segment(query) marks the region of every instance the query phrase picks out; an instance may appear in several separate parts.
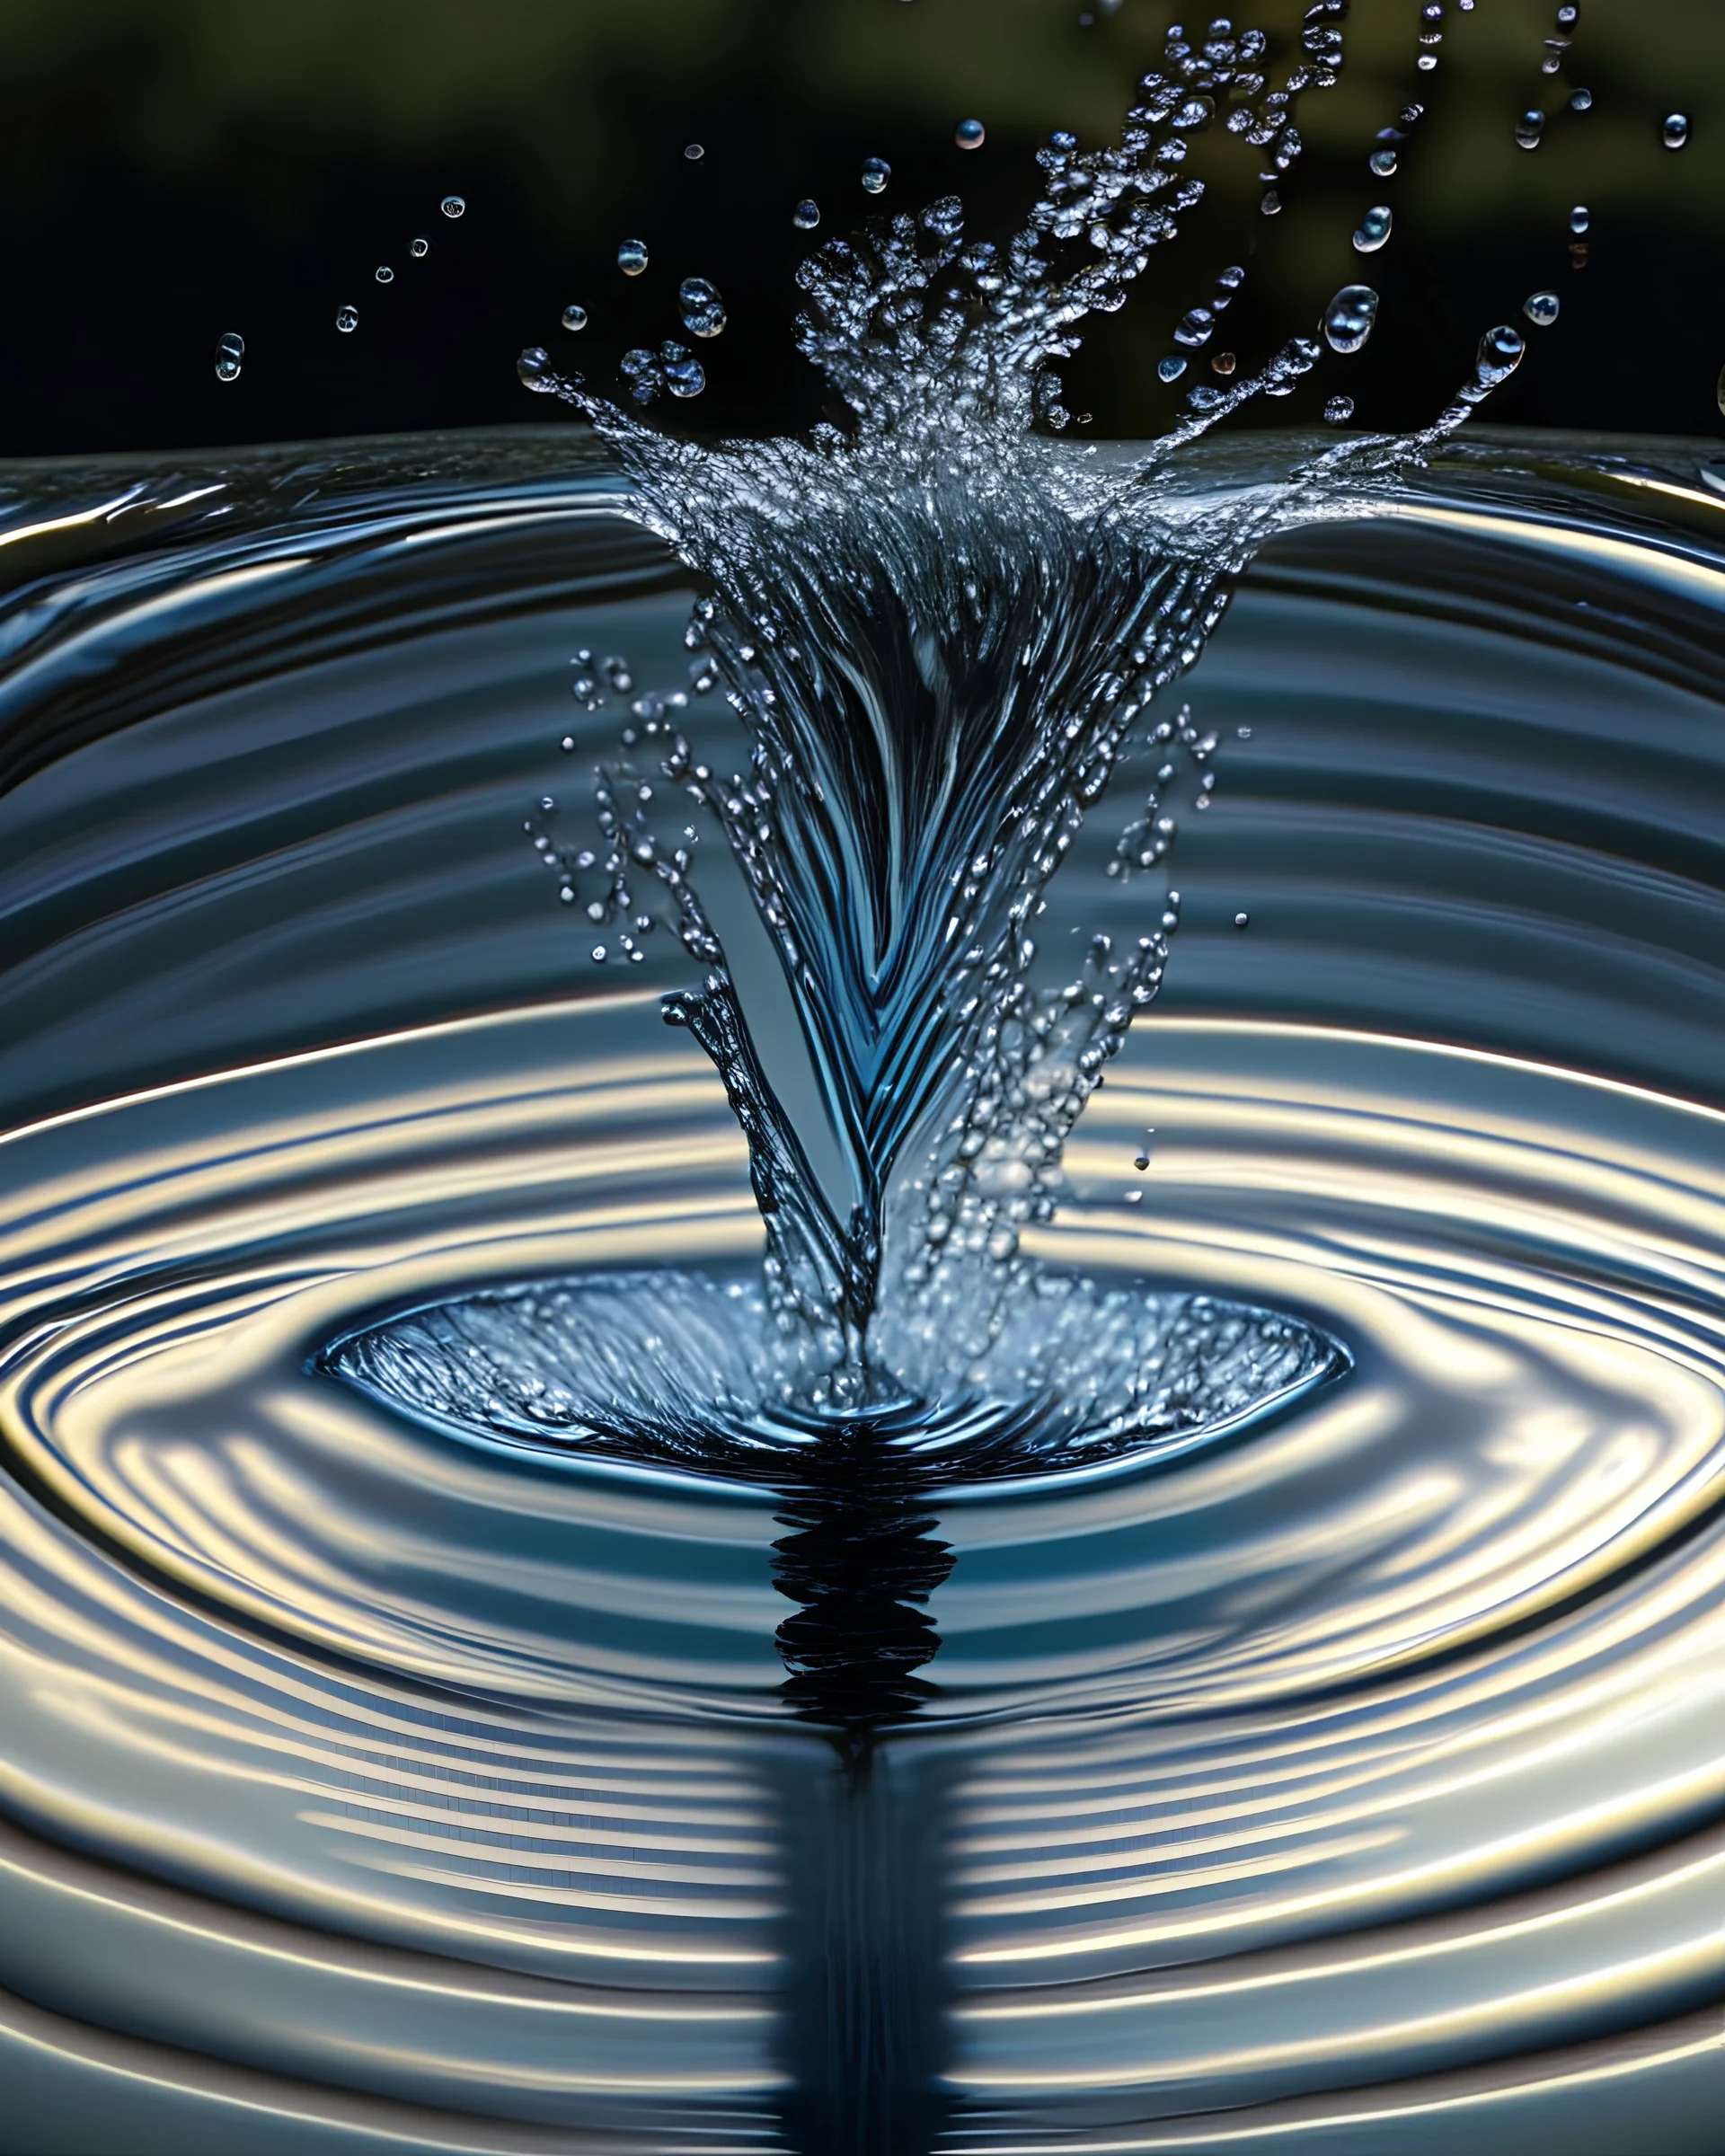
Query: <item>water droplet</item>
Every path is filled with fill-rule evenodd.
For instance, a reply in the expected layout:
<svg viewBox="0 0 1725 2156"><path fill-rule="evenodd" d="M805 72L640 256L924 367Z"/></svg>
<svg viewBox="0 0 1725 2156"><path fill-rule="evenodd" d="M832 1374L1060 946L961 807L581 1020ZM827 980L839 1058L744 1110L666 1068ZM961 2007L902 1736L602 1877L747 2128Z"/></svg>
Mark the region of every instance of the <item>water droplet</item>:
<svg viewBox="0 0 1725 2156"><path fill-rule="evenodd" d="M358 312L351 304L340 308L335 319L338 331L343 333L350 333L357 328L358 321Z"/></svg>
<svg viewBox="0 0 1725 2156"><path fill-rule="evenodd" d="M801 230L811 230L819 225L820 212L818 204L811 199L805 199L797 203L792 211L792 221L794 227Z"/></svg>
<svg viewBox="0 0 1725 2156"><path fill-rule="evenodd" d="M1398 154L1393 147L1385 146L1374 152L1368 160L1370 171L1378 177L1388 177L1393 175L1398 168Z"/></svg>
<svg viewBox="0 0 1725 2156"><path fill-rule="evenodd" d="M1542 142L1545 121L1545 113L1536 109L1529 109L1521 115L1515 126L1515 138L1517 145L1525 150L1535 150Z"/></svg>
<svg viewBox="0 0 1725 2156"><path fill-rule="evenodd" d="M1688 118L1681 113L1671 113L1663 122L1662 137L1664 146L1668 150L1677 151L1685 147L1689 138L1690 124Z"/></svg>
<svg viewBox="0 0 1725 2156"><path fill-rule="evenodd" d="M955 129L954 139L958 148L966 151L973 151L980 148L986 141L986 128L979 119L967 119L960 122Z"/></svg>
<svg viewBox="0 0 1725 2156"><path fill-rule="evenodd" d="M1391 235L1393 220L1393 210L1387 206L1376 206L1366 211L1359 226L1352 235L1352 244L1356 251L1364 253L1374 252L1382 248Z"/></svg>
<svg viewBox="0 0 1725 2156"><path fill-rule="evenodd" d="M1157 370L1160 379L1165 383L1172 383L1176 380L1184 373L1187 364L1185 358L1176 356L1169 356L1159 362Z"/></svg>
<svg viewBox="0 0 1725 2156"><path fill-rule="evenodd" d="M1561 304L1558 295L1549 290L1542 290L1530 296L1524 304L1523 311L1527 319L1537 326L1544 328L1551 326L1558 319Z"/></svg>
<svg viewBox="0 0 1725 2156"><path fill-rule="evenodd" d="M1331 397L1324 406L1324 419L1333 425L1343 425L1352 418L1355 409L1354 399L1344 395Z"/></svg>
<svg viewBox="0 0 1725 2156"><path fill-rule="evenodd" d="M380 265L375 271L376 281L381 284L387 284L394 281L394 269L386 265Z"/></svg>
<svg viewBox="0 0 1725 2156"><path fill-rule="evenodd" d="M603 944L597 944L592 949L591 956L596 962L604 963L606 958L606 947Z"/></svg>
<svg viewBox="0 0 1725 2156"><path fill-rule="evenodd" d="M693 142L685 146L684 155L686 160L692 163L699 163L704 157L704 146L697 142Z"/></svg>
<svg viewBox="0 0 1725 2156"><path fill-rule="evenodd" d="M216 348L215 372L219 381L229 383L239 378L245 348L243 339L238 332L227 332L221 336Z"/></svg>
<svg viewBox="0 0 1725 2156"><path fill-rule="evenodd" d="M684 279L679 288L679 305L684 325L693 334L704 339L716 337L725 329L728 318L721 297L715 287L706 278L694 277Z"/></svg>
<svg viewBox="0 0 1725 2156"><path fill-rule="evenodd" d="M1578 112L1585 112L1591 109L1593 102L1593 94L1590 90L1583 87L1576 89L1571 94L1570 103L1571 110Z"/></svg>
<svg viewBox="0 0 1725 2156"><path fill-rule="evenodd" d="M587 310L579 304L571 303L563 309L561 316L562 325L570 331L579 331L585 328L588 318Z"/></svg>
<svg viewBox="0 0 1725 2156"><path fill-rule="evenodd" d="M1347 286L1336 294L1324 313L1321 325L1323 336L1332 349L1342 354L1352 354L1362 349L1372 332L1379 303L1377 292L1362 285Z"/></svg>
<svg viewBox="0 0 1725 2156"><path fill-rule="evenodd" d="M645 243L637 238L626 238L619 243L616 259L619 269L627 276L635 277L642 273L648 266L649 252Z"/></svg>
<svg viewBox="0 0 1725 2156"><path fill-rule="evenodd" d="M1569 221L1570 232L1578 236L1588 233L1590 224L1590 214L1587 206L1578 205L1571 209Z"/></svg>
<svg viewBox="0 0 1725 2156"><path fill-rule="evenodd" d="M533 384L549 371L551 365L549 355L544 348L533 346L523 349L518 358L517 368L518 378L525 384Z"/></svg>
<svg viewBox="0 0 1725 2156"><path fill-rule="evenodd" d="M1212 369L1220 376L1231 376L1235 371L1237 364L1236 355L1227 350L1213 355L1211 361Z"/></svg>
<svg viewBox="0 0 1725 2156"><path fill-rule="evenodd" d="M668 341L661 345L659 357L666 387L674 397L687 399L702 393L706 384L704 370L701 364L686 348Z"/></svg>
<svg viewBox="0 0 1725 2156"><path fill-rule="evenodd" d="M1525 340L1512 325L1501 324L1487 331L1481 340L1476 359L1476 370L1481 384L1494 386L1512 374L1520 362L1526 351Z"/></svg>
<svg viewBox="0 0 1725 2156"><path fill-rule="evenodd" d="M1235 914L1234 917L1234 925L1238 930L1244 930L1249 924L1250 915L1245 912L1242 911Z"/></svg>
<svg viewBox="0 0 1725 2156"><path fill-rule="evenodd" d="M429 242L422 237L417 237L410 242L410 255L416 260L423 260L429 252Z"/></svg>
<svg viewBox="0 0 1725 2156"><path fill-rule="evenodd" d="M443 198L440 207L443 215L449 219L459 219L464 213L466 206L464 197L452 193Z"/></svg>
<svg viewBox="0 0 1725 2156"><path fill-rule="evenodd" d="M861 183L865 191L874 195L883 192L890 178L890 165L882 158L871 156L865 160L861 169Z"/></svg>

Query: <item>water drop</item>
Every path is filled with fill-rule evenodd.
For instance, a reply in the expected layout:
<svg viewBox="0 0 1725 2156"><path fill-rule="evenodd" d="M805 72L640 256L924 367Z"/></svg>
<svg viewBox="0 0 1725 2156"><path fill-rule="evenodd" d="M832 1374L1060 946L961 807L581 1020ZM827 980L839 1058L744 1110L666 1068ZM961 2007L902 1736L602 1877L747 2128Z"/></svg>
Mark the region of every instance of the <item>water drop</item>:
<svg viewBox="0 0 1725 2156"><path fill-rule="evenodd" d="M642 273L648 266L649 253L645 242L635 238L626 238L619 243L616 259L619 269L627 276L635 277Z"/></svg>
<svg viewBox="0 0 1725 2156"><path fill-rule="evenodd" d="M579 331L585 328L588 318L587 310L577 303L571 303L563 309L561 316L562 325L570 331Z"/></svg>
<svg viewBox="0 0 1725 2156"><path fill-rule="evenodd" d="M340 308L335 319L338 331L343 333L350 333L358 327L358 314L357 308L349 304Z"/></svg>
<svg viewBox="0 0 1725 2156"><path fill-rule="evenodd" d="M1591 109L1593 102L1593 95L1590 90L1581 87L1575 90L1571 94L1570 101L1571 110L1578 112L1585 112Z"/></svg>
<svg viewBox="0 0 1725 2156"><path fill-rule="evenodd" d="M1342 354L1352 354L1362 349L1372 332L1379 303L1377 294L1371 287L1357 285L1343 287L1332 299L1324 313L1321 325L1323 336L1332 349Z"/></svg>
<svg viewBox="0 0 1725 2156"><path fill-rule="evenodd" d="M958 148L966 151L973 151L980 148L986 141L986 129L983 122L974 119L967 119L960 122L955 129L954 139Z"/></svg>
<svg viewBox="0 0 1725 2156"><path fill-rule="evenodd" d="M524 349L518 357L517 366L518 377L525 384L532 385L549 371L551 364L549 356L544 348L534 346Z"/></svg>
<svg viewBox="0 0 1725 2156"><path fill-rule="evenodd" d="M1229 350L1214 354L1211 360L1212 368L1217 375L1226 377L1234 374L1237 365L1237 356Z"/></svg>
<svg viewBox="0 0 1725 2156"><path fill-rule="evenodd" d="M1179 356L1169 356L1159 362L1157 370L1159 377L1163 383L1173 383L1186 370L1187 361Z"/></svg>
<svg viewBox="0 0 1725 2156"><path fill-rule="evenodd" d="M376 281L381 284L387 284L394 281L394 274L393 268L386 265L380 265L375 271Z"/></svg>
<svg viewBox="0 0 1725 2156"><path fill-rule="evenodd" d="M452 193L443 198L440 207L443 215L451 219L459 219L464 213L466 206L464 197Z"/></svg>
<svg viewBox="0 0 1725 2156"><path fill-rule="evenodd" d="M1364 253L1374 252L1382 248L1391 235L1393 220L1393 210L1387 206L1376 206L1366 211L1359 226L1352 235L1352 244L1356 251Z"/></svg>
<svg viewBox="0 0 1725 2156"><path fill-rule="evenodd" d="M593 947L591 954L592 958L596 962L604 963L606 958L606 947L603 944L597 944Z"/></svg>
<svg viewBox="0 0 1725 2156"><path fill-rule="evenodd" d="M1333 425L1343 425L1352 418L1355 409L1354 399L1344 395L1337 395L1327 401L1324 409L1324 419Z"/></svg>
<svg viewBox="0 0 1725 2156"><path fill-rule="evenodd" d="M870 157L864 161L861 172L861 183L864 190L873 195L883 192L890 178L890 167L887 161L879 157Z"/></svg>
<svg viewBox="0 0 1725 2156"><path fill-rule="evenodd" d="M818 226L820 221L820 213L818 204L811 199L805 199L798 202L793 208L792 221L794 227L800 230L810 230Z"/></svg>
<svg viewBox="0 0 1725 2156"><path fill-rule="evenodd" d="M416 260L423 260L429 252L429 241L422 237L415 237L410 243L410 255Z"/></svg>
<svg viewBox="0 0 1725 2156"><path fill-rule="evenodd" d="M715 287L706 278L694 277L684 279L679 288L679 305L684 325L693 334L704 339L716 337L725 329L728 319L721 297Z"/></svg>
<svg viewBox="0 0 1725 2156"><path fill-rule="evenodd" d="M1578 205L1571 209L1570 216L1570 229L1574 235L1583 235L1588 231L1590 224L1590 214L1587 206Z"/></svg>
<svg viewBox="0 0 1725 2156"><path fill-rule="evenodd" d="M1249 924L1250 915L1245 912L1242 911L1235 914L1234 917L1234 925L1238 930L1244 930Z"/></svg>
<svg viewBox="0 0 1725 2156"><path fill-rule="evenodd" d="M215 372L219 381L228 383L237 379L241 372L244 350L244 340L238 332L226 332L219 340L216 349Z"/></svg>
<svg viewBox="0 0 1725 2156"><path fill-rule="evenodd" d="M1677 151L1685 147L1689 138L1690 124L1687 117L1681 113L1671 113L1663 122L1662 137L1664 146L1668 150Z"/></svg>
<svg viewBox="0 0 1725 2156"><path fill-rule="evenodd" d="M697 142L693 142L685 146L684 155L686 160L692 163L699 163L704 157L704 146Z"/></svg>
<svg viewBox="0 0 1725 2156"><path fill-rule="evenodd" d="M687 349L668 340L661 345L659 356L666 386L673 397L687 399L702 393L706 384L704 370L701 364Z"/></svg>
<svg viewBox="0 0 1725 2156"><path fill-rule="evenodd" d="M1370 171L1377 177L1389 177L1396 172L1398 166L1398 153L1392 147L1385 146L1374 152L1368 160Z"/></svg>
<svg viewBox="0 0 1725 2156"><path fill-rule="evenodd" d="M1558 319L1561 304L1558 295L1549 290L1542 290L1530 296L1524 304L1523 311L1527 319L1538 327L1550 327Z"/></svg>
<svg viewBox="0 0 1725 2156"><path fill-rule="evenodd" d="M1545 120L1545 113L1536 109L1530 109L1523 113L1516 124L1515 139L1519 147L1531 151L1536 149L1542 142Z"/></svg>
<svg viewBox="0 0 1725 2156"><path fill-rule="evenodd" d="M1520 363L1526 349L1525 339L1511 325L1501 324L1487 331L1481 340L1476 359L1476 372L1481 384L1493 386L1508 378Z"/></svg>

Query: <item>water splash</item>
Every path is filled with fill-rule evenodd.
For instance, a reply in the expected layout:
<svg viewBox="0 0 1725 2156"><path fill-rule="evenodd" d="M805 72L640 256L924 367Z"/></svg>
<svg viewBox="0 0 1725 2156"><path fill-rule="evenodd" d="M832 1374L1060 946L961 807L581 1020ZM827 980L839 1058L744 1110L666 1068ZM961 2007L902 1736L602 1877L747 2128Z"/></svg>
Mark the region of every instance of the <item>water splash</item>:
<svg viewBox="0 0 1725 2156"><path fill-rule="evenodd" d="M1043 184L1024 226L1004 244L970 238L956 196L825 245L801 265L798 345L825 376L834 413L809 438L702 447L648 430L530 349L521 379L576 406L617 446L635 490L628 512L666 539L708 584L687 635L694 693L721 687L750 738L748 769L729 775L696 755L663 704L649 726L661 752L656 774L621 765L600 775L601 888L585 912L607 935L594 957L639 962L641 937L665 923L705 971L703 984L664 1003L718 1066L750 1147L756 1195L768 1228L767 1301L814 1403L846 1410L974 1390L1033 1286L1020 1240L1056 1210L1066 1141L1139 1012L1159 992L1181 913L1176 892L1153 896L1136 940L1095 937L1070 977L1048 981L1036 965L1046 889L1122 759L1137 746L1163 757L1154 791L1122 835L1112 873L1163 872L1178 791L1208 806L1216 740L1152 704L1201 654L1240 573L1269 537L1299 524L1362 512L1362 486L1420 459L1512 371L1523 347L1512 328L1493 330L1453 402L1428 429L1402 439L1362 436L1195 511L1179 453L1253 397L1287 393L1322 358L1318 341L1296 337L1256 368L1189 390L1186 418L1145 452L1110 458L1066 451L1048 437L1069 424L1057 373L1090 314L1112 313L1205 190L1185 170L1193 137L1217 118L1287 173L1302 154L1293 101L1339 79L1345 0L1308 8L1296 64L1269 89L1263 35L1219 22L1196 45L1175 30L1113 145L1089 151L1061 132L1038 155ZM777 952L843 1161L842 1190L826 1192L757 1054L722 946L693 879L696 826L679 844L663 835L657 797L667 783L719 827ZM702 371L673 344L625 355L624 376L638 402ZM1376 295L1350 286L1326 308L1322 334L1337 352L1358 351L1376 320ZM1201 349L1245 276L1233 266L1174 331L1177 343ZM573 903L583 866L545 845ZM644 267L645 246L625 243L624 270Z"/></svg>

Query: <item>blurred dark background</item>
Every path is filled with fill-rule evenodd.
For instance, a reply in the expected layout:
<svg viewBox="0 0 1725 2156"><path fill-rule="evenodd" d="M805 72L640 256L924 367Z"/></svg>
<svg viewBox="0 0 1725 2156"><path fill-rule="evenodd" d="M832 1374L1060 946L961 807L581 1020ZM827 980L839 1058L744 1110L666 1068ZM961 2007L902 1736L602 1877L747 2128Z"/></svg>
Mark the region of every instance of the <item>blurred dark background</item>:
<svg viewBox="0 0 1725 2156"><path fill-rule="evenodd" d="M1057 126L1108 139L1172 19L1199 31L1211 17L1163 0L0 0L0 177L4 188L8 331L0 358L0 454L13 456L296 438L550 419L515 380L515 354L532 342L610 387L624 348L677 334L676 285L695 272L722 287L731 327L702 350L711 385L699 402L659 411L699 432L778 430L816 416L815 389L788 338L800 254L866 215L962 190L973 232L1012 229L1034 190L1033 148ZM1303 329L1340 284L1364 278L1384 299L1372 344L1297 399L1257 411L1278 424L1314 417L1322 397L1345 386L1368 426L1427 418L1460 378L1480 331L1548 286L1564 305L1492 412L1503 423L1718 435L1725 332L1725 0L1582 0L1576 40L1557 77L1539 73L1558 0L1446 0L1437 72L1415 72L1420 0L1355 0L1343 86L1305 100L1298 119L1311 147L1275 219L1258 214L1260 153L1216 129L1198 148L1210 198L1119 315L1101 324L1069 375L1071 404L1100 435L1160 431L1178 407L1154 373L1173 322L1233 260L1250 270L1224 338L1245 363ZM1413 96L1429 108L1393 180L1367 172L1373 137ZM1248 0L1234 21L1268 29L1284 54L1302 12L1293 0ZM1370 203L1395 208L1391 245L1362 261L1349 236ZM227 331L246 340L240 379L217 382L215 347ZM1515 120L1530 105L1551 116L1538 151L1516 146ZM615 264L624 234L648 242L651 266L632 281ZM1591 209L1588 267L1571 266L1569 209ZM877 204L857 178L864 156L887 157L894 177ZM961 155L952 130L968 115L986 121L986 147ZM1666 150L1660 123L1674 110L1690 117L1688 146ZM799 198L820 204L819 232L792 230ZM591 318L579 337L558 326L571 300ZM459 222L438 214L452 190L468 205ZM360 314L351 336L334 326L345 303Z"/></svg>

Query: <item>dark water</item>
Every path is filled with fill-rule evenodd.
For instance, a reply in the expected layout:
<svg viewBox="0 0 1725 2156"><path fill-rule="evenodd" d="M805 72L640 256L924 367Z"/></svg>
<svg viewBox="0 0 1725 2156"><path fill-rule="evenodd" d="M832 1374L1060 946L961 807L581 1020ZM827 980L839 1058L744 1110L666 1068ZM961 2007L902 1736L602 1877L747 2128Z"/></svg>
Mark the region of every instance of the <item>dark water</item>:
<svg viewBox="0 0 1725 2156"><path fill-rule="evenodd" d="M1348 1352L1324 1383L1181 1442L990 1480L907 1461L886 1416L751 1476L526 1443L526 1429L406 1415L319 1366L329 1344L454 1297L596 1274L748 1286L762 1239L744 1146L711 1065L656 1011L689 967L661 934L635 966L597 968L520 835L524 812L614 744L622 711L569 698L571 653L626 653L639 689L686 681L684 572L617 514L615 470L562 431L260 455L219 469L13 470L4 617L3 1329L0 2146L20 2150L1181 2150L1711 2152L1725 2083L1720 1479L1725 1451L1720 515L1701 448L1525 438L1455 448L1374 518L1277 540L1181 693L1220 741L1213 808L1181 816L1181 919L1161 1003L1136 1028L1066 1149L1070 1197L1024 1241L1039 1266L1143 1312L1156 1295L1279 1312ZM746 905L715 871L705 894L800 1127L815 1098ZM1109 876L1112 819L1076 842L1044 941L1132 925L1138 894ZM1257 450L1234 446L1193 481L1233 489ZM714 1356L747 1358L747 1330L714 1320Z"/></svg>

